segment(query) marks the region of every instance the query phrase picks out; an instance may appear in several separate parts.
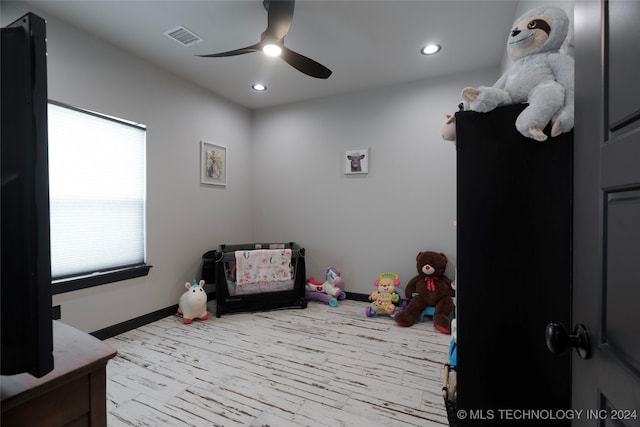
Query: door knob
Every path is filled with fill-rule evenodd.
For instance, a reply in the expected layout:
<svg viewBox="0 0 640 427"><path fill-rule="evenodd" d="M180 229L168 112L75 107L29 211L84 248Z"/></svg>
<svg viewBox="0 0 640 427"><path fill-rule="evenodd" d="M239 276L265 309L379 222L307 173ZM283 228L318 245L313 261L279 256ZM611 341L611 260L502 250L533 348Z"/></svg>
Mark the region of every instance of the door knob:
<svg viewBox="0 0 640 427"><path fill-rule="evenodd" d="M574 347L581 358L588 359L591 357L591 347L589 331L582 323L575 326L572 334L569 334L567 330L562 323L557 322L553 322L546 325L546 343L549 350L553 353L559 355L565 352L568 347Z"/></svg>

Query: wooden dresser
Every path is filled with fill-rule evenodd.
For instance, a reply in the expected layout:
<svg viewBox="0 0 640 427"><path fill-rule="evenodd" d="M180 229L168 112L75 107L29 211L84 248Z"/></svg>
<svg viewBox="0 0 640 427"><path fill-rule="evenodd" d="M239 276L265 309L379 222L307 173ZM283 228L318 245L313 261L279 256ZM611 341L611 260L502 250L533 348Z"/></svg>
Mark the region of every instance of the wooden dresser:
<svg viewBox="0 0 640 427"><path fill-rule="evenodd" d="M108 361L116 355L117 351L107 344L86 333L54 320L53 325L54 351L54 370L40 379L27 374L0 377L1 415L1 423L2 427L25 426L90 426L95 427L107 425L106 399L106 366Z"/></svg>

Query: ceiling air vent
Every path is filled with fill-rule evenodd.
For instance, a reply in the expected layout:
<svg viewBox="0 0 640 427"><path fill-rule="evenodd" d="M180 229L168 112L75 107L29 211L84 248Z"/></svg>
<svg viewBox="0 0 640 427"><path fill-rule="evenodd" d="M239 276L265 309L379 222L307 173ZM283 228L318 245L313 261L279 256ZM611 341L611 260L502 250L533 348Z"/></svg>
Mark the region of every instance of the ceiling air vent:
<svg viewBox="0 0 640 427"><path fill-rule="evenodd" d="M184 46L190 46L203 41L203 39L185 27L184 26L180 26L164 32L165 35L176 41Z"/></svg>

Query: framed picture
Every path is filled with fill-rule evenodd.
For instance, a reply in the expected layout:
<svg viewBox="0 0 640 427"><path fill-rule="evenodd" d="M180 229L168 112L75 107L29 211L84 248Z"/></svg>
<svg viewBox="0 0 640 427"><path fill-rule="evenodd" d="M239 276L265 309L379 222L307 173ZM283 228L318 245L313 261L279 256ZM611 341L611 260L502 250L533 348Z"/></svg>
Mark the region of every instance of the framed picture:
<svg viewBox="0 0 640 427"><path fill-rule="evenodd" d="M368 174L369 156L369 148L362 148L360 149L354 149L345 151L344 162L344 174Z"/></svg>
<svg viewBox="0 0 640 427"><path fill-rule="evenodd" d="M201 168L201 183L211 185L226 186L227 182L227 148L224 146L204 141L201 141L200 170Z"/></svg>

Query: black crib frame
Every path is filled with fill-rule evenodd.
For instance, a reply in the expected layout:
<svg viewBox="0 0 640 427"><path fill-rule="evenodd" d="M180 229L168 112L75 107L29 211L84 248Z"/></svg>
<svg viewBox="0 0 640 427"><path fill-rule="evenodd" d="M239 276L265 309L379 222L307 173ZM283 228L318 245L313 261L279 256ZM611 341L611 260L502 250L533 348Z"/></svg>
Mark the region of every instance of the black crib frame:
<svg viewBox="0 0 640 427"><path fill-rule="evenodd" d="M220 245L217 250L208 252L204 255L203 278L207 283L211 277L211 263L213 263L213 277L216 287L216 317L220 318L223 313L263 311L267 310L297 306L304 309L308 306L305 296L306 272L304 254L306 249L293 242L286 243L256 243L248 244ZM291 290L267 292L239 295L230 295L228 291L225 263L230 262L235 262L235 252L241 250L278 249L292 249L291 262L294 269L294 286Z"/></svg>

